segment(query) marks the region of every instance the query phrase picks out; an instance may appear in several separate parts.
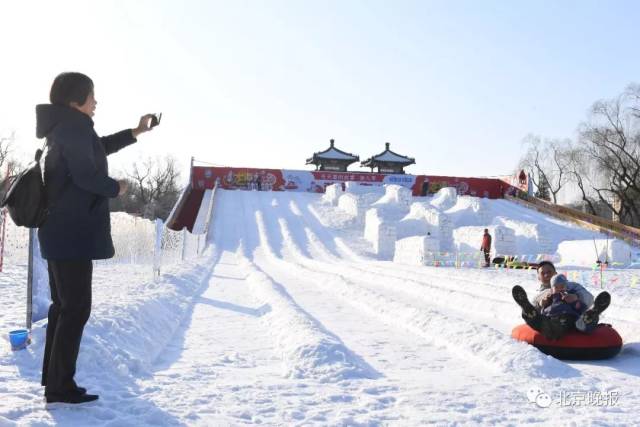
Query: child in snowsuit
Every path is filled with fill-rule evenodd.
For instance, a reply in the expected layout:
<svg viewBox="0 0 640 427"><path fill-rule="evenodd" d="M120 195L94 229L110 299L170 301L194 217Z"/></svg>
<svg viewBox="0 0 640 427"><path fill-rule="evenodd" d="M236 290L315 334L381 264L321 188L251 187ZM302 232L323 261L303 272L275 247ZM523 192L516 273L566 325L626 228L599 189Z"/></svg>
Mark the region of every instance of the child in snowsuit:
<svg viewBox="0 0 640 427"><path fill-rule="evenodd" d="M565 296L570 294L577 295L576 291L568 291L567 286L568 282L565 276L560 274L555 274L550 281L551 286L550 291L551 298L547 300L550 304L541 310L541 313L552 318L564 315L568 315L576 319L585 311L586 306L578 299L570 303L565 301Z"/></svg>

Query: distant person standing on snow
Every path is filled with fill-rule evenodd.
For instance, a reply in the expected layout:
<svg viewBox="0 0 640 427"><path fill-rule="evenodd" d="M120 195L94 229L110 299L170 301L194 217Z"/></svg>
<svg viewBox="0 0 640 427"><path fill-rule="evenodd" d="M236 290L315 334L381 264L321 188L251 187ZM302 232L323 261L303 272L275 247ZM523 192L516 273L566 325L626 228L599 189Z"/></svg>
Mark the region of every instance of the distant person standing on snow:
<svg viewBox="0 0 640 427"><path fill-rule="evenodd" d="M480 249L484 254L485 262L485 267L489 267L490 265L490 253L492 241L492 238L488 231L489 230L485 228Z"/></svg>
<svg viewBox="0 0 640 427"><path fill-rule="evenodd" d="M42 257L47 260L52 303L49 309L41 384L45 387L46 403L58 402L76 404L98 400L98 395L87 394L85 389L76 385L74 377L83 330L91 312L93 259L111 259L115 253L110 232L109 199L124 194L127 188L126 181L109 178L107 156L135 142L138 135L150 130L151 115L142 116L136 129L127 129L107 137L98 137L94 129L93 118L96 106L93 81L82 73L69 72L58 75L53 82L50 93L50 103L36 106L37 138L47 138L47 148L44 169L44 180L49 213L38 232Z"/></svg>

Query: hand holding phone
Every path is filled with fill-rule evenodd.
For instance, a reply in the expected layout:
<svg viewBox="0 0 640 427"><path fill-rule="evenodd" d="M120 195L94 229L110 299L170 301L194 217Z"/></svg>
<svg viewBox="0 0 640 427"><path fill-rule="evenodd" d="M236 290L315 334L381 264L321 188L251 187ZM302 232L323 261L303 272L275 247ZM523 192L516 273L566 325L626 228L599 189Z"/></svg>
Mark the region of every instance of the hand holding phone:
<svg viewBox="0 0 640 427"><path fill-rule="evenodd" d="M150 128L152 128L160 124L161 119L162 117L162 113L158 113L156 114L152 114L151 117L150 124Z"/></svg>
<svg viewBox="0 0 640 427"><path fill-rule="evenodd" d="M147 114L143 115L140 119L137 127L131 129L132 135L135 139L141 134L150 131L155 126L159 125L160 121L162 117L162 112L157 114Z"/></svg>

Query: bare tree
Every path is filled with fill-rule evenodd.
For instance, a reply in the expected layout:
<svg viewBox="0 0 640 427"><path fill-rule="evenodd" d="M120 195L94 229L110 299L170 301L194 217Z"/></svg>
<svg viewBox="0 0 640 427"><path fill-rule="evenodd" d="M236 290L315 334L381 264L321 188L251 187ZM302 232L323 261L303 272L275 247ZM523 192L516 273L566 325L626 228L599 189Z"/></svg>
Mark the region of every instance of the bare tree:
<svg viewBox="0 0 640 427"><path fill-rule="evenodd" d="M134 163L127 174L130 185L128 193L122 206L127 212L136 213L150 219L161 218L165 219L179 196L178 182L180 175L176 159L168 156L162 159L156 158L149 158L141 162Z"/></svg>
<svg viewBox="0 0 640 427"><path fill-rule="evenodd" d="M581 198L587 207L589 213L593 215L597 215L597 210L594 204L590 183L592 181L588 178L592 176L591 163L590 159L585 151L579 147L571 146L568 150L566 154L568 160L567 173L570 181L575 183L579 189L581 194Z"/></svg>
<svg viewBox="0 0 640 427"><path fill-rule="evenodd" d="M5 180L7 177L14 176L21 168L22 164L11 155L13 146L15 145L15 132L12 132L10 136L6 137L0 137L0 172Z"/></svg>
<svg viewBox="0 0 640 427"><path fill-rule="evenodd" d="M523 140L523 144L527 147L527 152L520 162L520 168L526 170L531 177L533 184L539 189L547 189L551 194L553 203L557 203L557 195L566 183L568 178L567 170L570 160L567 153L571 143L570 140L548 139L542 140L538 135L529 135Z"/></svg>
<svg viewBox="0 0 640 427"><path fill-rule="evenodd" d="M20 163L11 156L11 152L12 148L15 143L15 132L12 132L9 137L0 137L0 199L3 198L12 177L15 177L22 167Z"/></svg>
<svg viewBox="0 0 640 427"><path fill-rule="evenodd" d="M0 137L0 172L4 165L9 159L9 155L12 144L13 145L15 138L15 133L12 133L10 137Z"/></svg>
<svg viewBox="0 0 640 427"><path fill-rule="evenodd" d="M592 186L599 200L611 209L621 221L633 225L640 224L640 85L630 85L622 94L613 100L599 101L594 104L591 110L589 120L581 125L580 134L580 142L582 147L587 154L596 164L604 180L603 184Z"/></svg>

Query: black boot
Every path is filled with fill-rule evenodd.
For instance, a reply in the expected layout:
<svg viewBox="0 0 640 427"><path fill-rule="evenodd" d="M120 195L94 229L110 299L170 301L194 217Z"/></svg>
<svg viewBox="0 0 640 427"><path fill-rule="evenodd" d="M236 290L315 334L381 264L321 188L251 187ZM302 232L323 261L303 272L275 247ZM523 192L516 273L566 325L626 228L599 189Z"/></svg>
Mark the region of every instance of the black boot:
<svg viewBox="0 0 640 427"><path fill-rule="evenodd" d="M585 324L597 324L599 321L599 316L603 311L607 309L609 305L611 300L611 296L608 292L604 291L598 295L595 299L593 307L586 311L583 315L583 320Z"/></svg>
<svg viewBox="0 0 640 427"><path fill-rule="evenodd" d="M514 299L522 309L522 314L525 319L531 319L535 318L538 313L534 306L529 301L525 290L521 286L517 285L512 288L512 295Z"/></svg>
<svg viewBox="0 0 640 427"><path fill-rule="evenodd" d="M87 391L86 388L82 387L76 386L75 392L79 394L86 394ZM46 386L46 384L42 384L42 386Z"/></svg>
<svg viewBox="0 0 640 427"><path fill-rule="evenodd" d="M67 393L51 393L46 395L45 398L47 404L61 403L66 404L80 404L92 402L98 400L99 396L91 394L83 394L75 392L71 392Z"/></svg>

